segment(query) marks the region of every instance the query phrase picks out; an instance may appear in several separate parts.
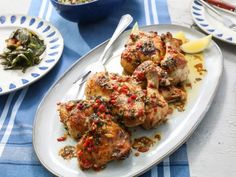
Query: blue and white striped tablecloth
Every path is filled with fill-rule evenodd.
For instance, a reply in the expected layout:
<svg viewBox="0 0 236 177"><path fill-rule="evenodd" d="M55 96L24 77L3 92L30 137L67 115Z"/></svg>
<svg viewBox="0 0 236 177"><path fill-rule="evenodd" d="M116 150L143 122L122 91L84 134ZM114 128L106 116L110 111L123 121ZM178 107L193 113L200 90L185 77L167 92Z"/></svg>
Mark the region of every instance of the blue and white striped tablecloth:
<svg viewBox="0 0 236 177"><path fill-rule="evenodd" d="M130 13L140 25L146 25L162 23L171 23L166 0L127 0L122 9L112 15L108 18L102 21L88 25L80 25L67 21L59 16L48 0L32 0L28 15L37 16L45 19L49 21L58 28L64 38L65 44L64 52L60 61L53 70L48 73L45 77L30 86L16 92L6 95L0 97L0 177L41 177L54 176L42 166L35 155L32 145L32 127L35 113L37 108L45 93L56 80L79 58L91 49L111 36L122 14ZM189 177L189 170L186 146L185 144L173 154L149 171L142 175L142 177Z"/></svg>

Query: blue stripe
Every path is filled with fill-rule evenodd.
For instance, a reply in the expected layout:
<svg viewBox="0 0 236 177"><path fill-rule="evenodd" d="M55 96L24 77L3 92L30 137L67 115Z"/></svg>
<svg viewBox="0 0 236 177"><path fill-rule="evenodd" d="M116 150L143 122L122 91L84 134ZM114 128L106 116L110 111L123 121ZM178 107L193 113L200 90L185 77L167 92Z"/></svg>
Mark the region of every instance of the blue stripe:
<svg viewBox="0 0 236 177"><path fill-rule="evenodd" d="M150 170L146 172L142 175L139 177L151 177L151 170Z"/></svg>
<svg viewBox="0 0 236 177"><path fill-rule="evenodd" d="M4 162L0 161L2 163L0 164L13 165L26 166L42 166L41 163L34 164L32 163L23 163L9 162Z"/></svg>
<svg viewBox="0 0 236 177"><path fill-rule="evenodd" d="M31 4L29 9L28 14L32 16L38 16L40 7L41 7L42 0L31 0Z"/></svg>
<svg viewBox="0 0 236 177"><path fill-rule="evenodd" d="M53 175L49 173L46 169L41 166L23 165L1 164L0 163L1 175L3 177L37 177L35 176L40 177L40 176L47 177L53 177Z"/></svg>
<svg viewBox="0 0 236 177"><path fill-rule="evenodd" d="M151 24L154 24L154 18L152 14L152 7L151 0L148 0L149 11L150 15L150 20Z"/></svg>
<svg viewBox="0 0 236 177"><path fill-rule="evenodd" d="M164 162L162 162L158 164L158 177L164 177L163 163Z"/></svg>
<svg viewBox="0 0 236 177"><path fill-rule="evenodd" d="M3 124L3 126L1 132L4 130L5 130L6 126L7 126L10 119L10 116L14 105L20 93L20 91L17 91L15 94L15 95L12 100L8 111L6 119ZM4 134L3 132L1 135L0 133L0 140L1 140Z"/></svg>
<svg viewBox="0 0 236 177"><path fill-rule="evenodd" d="M8 142L7 145L19 145L17 146L25 145L29 145L31 148L32 144L32 141L28 142L23 142L25 143L19 142L21 143L13 142ZM31 134L31 136L32 136L32 135Z"/></svg>
<svg viewBox="0 0 236 177"><path fill-rule="evenodd" d="M188 177L190 176L188 160L187 155L187 148L186 144L185 144L181 146L175 153L170 156L170 162L171 166L170 167L171 177Z"/></svg>
<svg viewBox="0 0 236 177"><path fill-rule="evenodd" d="M42 18L45 19L46 17L47 10L49 5L50 0L47 0L47 1L44 14ZM41 1L42 1L43 0L41 0Z"/></svg>
<svg viewBox="0 0 236 177"><path fill-rule="evenodd" d="M0 96L0 117L1 117L3 110L7 100L8 96L9 95L2 95L4 96Z"/></svg>
<svg viewBox="0 0 236 177"><path fill-rule="evenodd" d="M170 16L169 17L169 12L167 2L167 0L156 0L157 10L159 23L162 24L167 24L171 23Z"/></svg>

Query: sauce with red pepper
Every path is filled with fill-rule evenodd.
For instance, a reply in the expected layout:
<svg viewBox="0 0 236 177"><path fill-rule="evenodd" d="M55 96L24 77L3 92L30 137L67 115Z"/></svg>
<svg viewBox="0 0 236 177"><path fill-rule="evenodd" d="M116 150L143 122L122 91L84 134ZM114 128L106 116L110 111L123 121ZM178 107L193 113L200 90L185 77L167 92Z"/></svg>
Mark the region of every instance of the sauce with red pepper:
<svg viewBox="0 0 236 177"><path fill-rule="evenodd" d="M68 134L66 132L64 135L58 138L57 139L58 142L62 142L66 140L68 136Z"/></svg>
<svg viewBox="0 0 236 177"><path fill-rule="evenodd" d="M140 152L147 152L150 148L155 142L151 139L147 137L143 136L145 137L135 138L133 144L132 143L132 148L135 149Z"/></svg>

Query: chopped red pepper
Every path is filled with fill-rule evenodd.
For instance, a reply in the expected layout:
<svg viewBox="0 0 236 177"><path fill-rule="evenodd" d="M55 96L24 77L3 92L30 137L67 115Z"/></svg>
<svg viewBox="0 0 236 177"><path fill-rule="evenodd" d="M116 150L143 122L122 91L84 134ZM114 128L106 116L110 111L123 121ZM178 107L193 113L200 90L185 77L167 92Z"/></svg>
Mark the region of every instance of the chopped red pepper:
<svg viewBox="0 0 236 177"><path fill-rule="evenodd" d="M142 47L142 43L140 42L138 42L136 46L137 48L141 48Z"/></svg>
<svg viewBox="0 0 236 177"><path fill-rule="evenodd" d="M116 80L117 77L115 75L111 77L112 80Z"/></svg>
<svg viewBox="0 0 236 177"><path fill-rule="evenodd" d="M101 104L98 108L99 111L104 112L106 111L105 105L103 104Z"/></svg>
<svg viewBox="0 0 236 177"><path fill-rule="evenodd" d="M66 105L66 109L67 111L71 111L73 107L73 105Z"/></svg>
<svg viewBox="0 0 236 177"><path fill-rule="evenodd" d="M132 100L131 97L129 97L127 102L130 103L131 103Z"/></svg>
<svg viewBox="0 0 236 177"><path fill-rule="evenodd" d="M139 72L137 73L137 77L139 80L143 80L145 77L144 73L143 72Z"/></svg>
<svg viewBox="0 0 236 177"><path fill-rule="evenodd" d="M133 96L132 94L130 98L134 100L137 98L137 95L133 94Z"/></svg>
<svg viewBox="0 0 236 177"><path fill-rule="evenodd" d="M82 159L81 162L82 160L82 164L83 168L87 169L91 167L92 165L92 163L86 159Z"/></svg>
<svg viewBox="0 0 236 177"><path fill-rule="evenodd" d="M96 103L100 104L98 103L100 103L102 102L98 99L97 98Z"/></svg>
<svg viewBox="0 0 236 177"><path fill-rule="evenodd" d="M57 141L60 142L67 140L66 139L66 137L64 136L57 138Z"/></svg>
<svg viewBox="0 0 236 177"><path fill-rule="evenodd" d="M114 99L110 100L111 104L113 104L113 105L117 102L115 101L117 100Z"/></svg>
<svg viewBox="0 0 236 177"><path fill-rule="evenodd" d="M83 147L89 147L93 145L93 142L91 138L87 138L83 144Z"/></svg>
<svg viewBox="0 0 236 177"><path fill-rule="evenodd" d="M138 112L138 116L143 116L144 114L144 110L142 109L141 108Z"/></svg>
<svg viewBox="0 0 236 177"><path fill-rule="evenodd" d="M155 107L154 110L154 112L157 112L157 107Z"/></svg>
<svg viewBox="0 0 236 177"><path fill-rule="evenodd" d="M80 150L77 154L78 157L81 157L83 154L84 153Z"/></svg>
<svg viewBox="0 0 236 177"><path fill-rule="evenodd" d="M128 92L128 86L124 85L120 88L119 92L122 93L127 94Z"/></svg>
<svg viewBox="0 0 236 177"><path fill-rule="evenodd" d="M117 84L116 86L115 84L113 87L114 90L117 90L118 88Z"/></svg>
<svg viewBox="0 0 236 177"><path fill-rule="evenodd" d="M80 110L82 110L84 106L84 105L80 103L81 104L78 104L77 108Z"/></svg>
<svg viewBox="0 0 236 177"><path fill-rule="evenodd" d="M98 108L98 104L95 103L93 106L94 109Z"/></svg>
<svg viewBox="0 0 236 177"><path fill-rule="evenodd" d="M151 88L155 88L155 85L153 83L149 83L149 87Z"/></svg>

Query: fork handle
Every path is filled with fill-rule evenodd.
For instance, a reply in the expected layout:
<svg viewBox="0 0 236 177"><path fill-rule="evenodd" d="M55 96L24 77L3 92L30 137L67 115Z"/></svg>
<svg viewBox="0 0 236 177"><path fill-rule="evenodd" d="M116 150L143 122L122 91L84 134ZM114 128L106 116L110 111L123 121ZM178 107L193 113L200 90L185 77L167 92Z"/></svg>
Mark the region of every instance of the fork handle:
<svg viewBox="0 0 236 177"><path fill-rule="evenodd" d="M209 9L217 15L222 18L222 15L213 7L203 0L196 0L199 2L203 5Z"/></svg>
<svg viewBox="0 0 236 177"><path fill-rule="evenodd" d="M106 61L105 57L108 51L115 41L120 35L129 25L133 20L133 17L131 15L127 14L125 15L123 15L120 20L117 26L115 31L112 36L105 48L99 59L102 63L103 64L107 63L106 62Z"/></svg>
<svg viewBox="0 0 236 177"><path fill-rule="evenodd" d="M221 0L207 0L205 1L211 4L227 10L234 12L236 12L236 6L235 6L232 4L225 2Z"/></svg>

